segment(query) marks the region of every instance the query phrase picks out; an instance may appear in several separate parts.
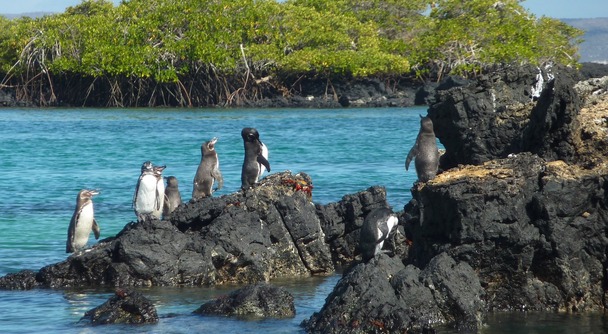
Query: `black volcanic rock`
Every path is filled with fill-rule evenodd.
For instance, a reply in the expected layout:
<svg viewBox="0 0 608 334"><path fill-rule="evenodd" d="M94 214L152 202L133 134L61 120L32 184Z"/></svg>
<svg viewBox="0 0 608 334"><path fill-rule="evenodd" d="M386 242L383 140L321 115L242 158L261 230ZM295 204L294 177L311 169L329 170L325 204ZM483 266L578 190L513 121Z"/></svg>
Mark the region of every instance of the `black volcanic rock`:
<svg viewBox="0 0 608 334"><path fill-rule="evenodd" d="M317 213L320 219L325 235L325 241L330 247L334 262L340 265L347 265L353 262L358 254L357 247L359 240L359 231L367 214L374 209L388 207L386 199L386 191L385 187L375 186L369 188L365 191L354 194L345 195L339 202L316 206Z"/></svg>
<svg viewBox="0 0 608 334"><path fill-rule="evenodd" d="M0 288L8 290L28 290L37 287L39 284L36 279L36 272L29 270L23 270L16 273L12 273L0 278Z"/></svg>
<svg viewBox="0 0 608 334"><path fill-rule="evenodd" d="M580 72L582 79L600 78L608 75L608 64L597 63L589 62L583 62L581 66Z"/></svg>
<svg viewBox="0 0 608 334"><path fill-rule="evenodd" d="M560 161L548 162L532 153L522 153L509 158L489 161L479 166L462 166L446 171L427 183L417 183L412 190L414 198L405 207L400 219L411 243L407 252L392 257L382 254L369 262L357 264L347 271L327 299L323 308L302 324L309 333L368 333L401 332L415 333L430 332L441 326L453 327L460 331L478 331L487 312L520 310L581 312L602 310L605 306L605 283L608 241L606 235L608 164L592 170Z"/></svg>
<svg viewBox="0 0 608 334"><path fill-rule="evenodd" d="M448 171L426 184L419 185L412 190L416 199L405 207L406 216L414 217L407 223L413 237L413 243L406 261L426 269L436 256L447 253L457 261L467 262L475 271L485 291L485 300L488 310L527 310L568 311L596 310L604 308L604 292L606 253L608 242L606 235L606 220L608 209L605 191L608 187L606 169L585 170L578 166L567 165L564 161L547 162L535 155L524 153L515 157L487 162L481 166L464 166Z"/></svg>
<svg viewBox="0 0 608 334"><path fill-rule="evenodd" d="M116 237L103 240L89 250L73 254L64 261L44 267L31 279L32 275L27 273L8 275L0 279L0 287L7 288L106 286L190 286L232 283L254 283L280 277L300 277L315 274L328 274L334 271L331 253L311 198L313 189L311 179L304 173L293 175L289 171L270 175L264 179L253 189L219 197L206 198L180 206L174 212L170 221L153 220L142 223L129 223ZM26 285L14 281L23 275L30 278Z"/></svg>
<svg viewBox="0 0 608 334"><path fill-rule="evenodd" d="M139 293L133 290L127 289L128 290L118 289L114 296L110 297L106 302L99 306L86 312L82 319L90 322L94 325L121 324L151 324L158 323L159 320L155 306L149 300Z"/></svg>
<svg viewBox="0 0 608 334"><path fill-rule="evenodd" d="M345 274L328 298L322 310L303 323L306 330L311 333L420 333L429 331L441 324L450 325L462 330L475 331L480 328L484 311L484 304L481 298L483 291L474 270L465 262L458 262L444 253L434 258L423 271L412 265L405 266L399 258L381 254L367 263L358 264Z"/></svg>
<svg viewBox="0 0 608 334"><path fill-rule="evenodd" d="M296 313L293 296L288 291L283 288L267 284L258 284L254 285L250 285L232 292L228 296L224 296L204 304L198 309L193 313L208 315L219 315L234 316L250 318L289 318L294 317Z"/></svg>
<svg viewBox="0 0 608 334"><path fill-rule="evenodd" d="M579 125L577 116L582 106L582 99L577 93L574 87L576 83L571 76L561 74L547 83L531 113L530 120L523 130L521 151L534 153L548 160L563 160L569 162L574 162L576 158L576 151L574 147L574 136Z"/></svg>
<svg viewBox="0 0 608 334"><path fill-rule="evenodd" d="M479 164L493 159L504 158L509 154L525 151L532 151L548 159L565 158L566 153L572 151L571 147L553 147L557 145L566 145L563 136L576 126L572 116L581 108L580 99L573 90L574 80L578 75L574 70L563 67L545 67L541 68L529 65L521 67L509 66L498 67L478 80L467 83L457 79L458 85L451 85L449 89L436 89L436 102L428 110L429 117L433 120L435 133L447 151L442 157L440 167L444 170L462 164Z"/></svg>
<svg viewBox="0 0 608 334"><path fill-rule="evenodd" d="M390 257L384 254L365 264L356 265L346 272L320 311L302 324L309 333L336 333L431 332L444 325L466 332L478 330L487 312L522 310L576 312L605 310L608 300L605 291L608 239L606 231L608 212L608 148L606 144L608 99L606 78L590 80L575 86L572 71L557 68L550 72L532 67L513 69L508 68L479 80L436 91L438 102L428 111L436 125L436 132L446 147L443 166L448 169L429 182L415 184L412 190L413 198L399 215L399 224L407 237L405 251ZM326 230L328 236L344 234L342 224ZM347 254L334 245L332 254ZM333 221L329 213L322 221Z"/></svg>

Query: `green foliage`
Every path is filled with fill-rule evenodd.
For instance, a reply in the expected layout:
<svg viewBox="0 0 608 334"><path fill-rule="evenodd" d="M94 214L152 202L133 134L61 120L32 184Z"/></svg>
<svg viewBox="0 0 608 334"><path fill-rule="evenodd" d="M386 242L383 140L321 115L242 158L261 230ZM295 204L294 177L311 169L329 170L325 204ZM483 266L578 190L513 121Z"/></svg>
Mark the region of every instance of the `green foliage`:
<svg viewBox="0 0 608 334"><path fill-rule="evenodd" d="M437 2L435 7L431 10L429 20L429 29L424 33L414 38L419 46L413 58L423 69L435 71L440 78L443 74L456 73L466 75L480 71L486 66L497 63L530 63L537 64L547 61L552 61L572 65L576 63L575 48L570 44L581 32L555 20L544 18L539 21L519 5L520 1L512 0L497 1L493 0L471 0L465 1L443 0ZM562 51L559 55L556 49Z"/></svg>
<svg viewBox="0 0 608 334"><path fill-rule="evenodd" d="M362 22L351 16L332 13L311 7L286 4L281 15L273 16L273 23L285 34L277 39L279 48L275 57L279 67L286 72L319 74L327 77L335 75L361 77L376 75L397 75L405 73L410 69L407 59L383 50L377 33L378 27L374 22Z"/></svg>
<svg viewBox="0 0 608 334"><path fill-rule="evenodd" d="M401 76L415 70L418 74L435 73L440 77L448 73L475 74L488 64L509 62L532 63L550 61L576 65L576 48L581 32L556 20L545 18L537 19L522 8L517 0L442 0L438 1L420 0L293 0L282 2L271 0L126 0L116 7L109 0L84 0L81 4L67 9L65 13L34 19L0 19L0 71L7 73L69 73L90 77L149 79L159 83L175 83L192 74L208 69L220 76L232 76L251 72L256 75L337 77Z"/></svg>
<svg viewBox="0 0 608 334"><path fill-rule="evenodd" d="M577 52L578 46L582 41L581 37L584 32L558 20L545 17L542 17L536 24L537 29L535 30L538 47L533 55L537 62L542 62L553 61L564 64L571 65L575 65L578 60Z"/></svg>
<svg viewBox="0 0 608 334"><path fill-rule="evenodd" d="M14 63L15 59L18 57L17 53L19 49L14 37L17 33L17 25L12 22L4 17L0 16L0 71L6 73L8 72Z"/></svg>

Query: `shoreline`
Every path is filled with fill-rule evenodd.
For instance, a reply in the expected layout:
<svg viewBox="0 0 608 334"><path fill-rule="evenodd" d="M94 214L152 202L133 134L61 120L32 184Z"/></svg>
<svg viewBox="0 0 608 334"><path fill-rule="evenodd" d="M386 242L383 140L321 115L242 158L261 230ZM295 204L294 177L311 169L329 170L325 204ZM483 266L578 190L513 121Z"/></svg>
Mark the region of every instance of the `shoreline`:
<svg viewBox="0 0 608 334"><path fill-rule="evenodd" d="M248 99L244 96L237 96L221 103L192 103L184 105L177 103L158 103L150 105L112 105L109 97L104 97L103 91L96 93L97 97L86 100L84 104L79 105L73 101L67 100L86 94L75 94L63 96L60 84L55 84L53 95L56 100L52 103L45 103L31 99L17 99L17 88L13 87L0 88L0 109L4 107L35 108L55 107L70 108L186 108L286 108L361 108L380 107L392 108L422 106L429 106L435 102L435 90L446 90L452 87L466 85L476 80L450 76L440 82L423 82L410 78L387 80L372 78L353 80L346 79L330 81L326 79L300 80L296 88L294 83L290 92L286 92L275 88L269 83L261 83L260 88L264 90L260 97L253 99ZM608 64L592 63L581 63L581 67L578 71L578 81L602 77L608 75ZM204 101L205 97L200 96L189 100ZM65 86L65 90L72 92L74 88ZM480 77L493 75L488 73Z"/></svg>

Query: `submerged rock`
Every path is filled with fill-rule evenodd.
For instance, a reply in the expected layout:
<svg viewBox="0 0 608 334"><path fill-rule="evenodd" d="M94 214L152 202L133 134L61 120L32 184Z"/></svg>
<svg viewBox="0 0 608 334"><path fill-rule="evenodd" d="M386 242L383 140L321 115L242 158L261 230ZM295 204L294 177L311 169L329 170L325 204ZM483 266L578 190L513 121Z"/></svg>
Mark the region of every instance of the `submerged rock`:
<svg viewBox="0 0 608 334"><path fill-rule="evenodd" d="M159 321L156 309L149 300L139 293L133 290L117 290L114 296L110 297L105 303L97 307L86 312L82 320L90 321L94 325L121 324L153 324Z"/></svg>
<svg viewBox="0 0 608 334"><path fill-rule="evenodd" d="M204 304L198 309L194 311L194 313L210 315L220 315L246 317L261 318L287 318L294 317L296 313L293 296L286 289L266 284L256 284L247 286L237 290L228 295L209 302Z"/></svg>
<svg viewBox="0 0 608 334"><path fill-rule="evenodd" d="M36 272L29 270L23 270L16 273L10 273L3 277L0 277L0 288L10 290L27 290L32 289L39 286L39 284L36 279Z"/></svg>

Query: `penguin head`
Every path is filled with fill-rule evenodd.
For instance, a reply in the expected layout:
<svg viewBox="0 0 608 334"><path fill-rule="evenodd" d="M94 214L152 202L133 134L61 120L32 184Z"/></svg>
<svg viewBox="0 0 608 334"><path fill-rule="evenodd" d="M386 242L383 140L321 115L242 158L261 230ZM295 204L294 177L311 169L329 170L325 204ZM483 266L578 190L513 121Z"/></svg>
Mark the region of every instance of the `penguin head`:
<svg viewBox="0 0 608 334"><path fill-rule="evenodd" d="M165 165L161 166L153 166L153 170L155 175L159 176L162 175L163 170L167 168L166 167Z"/></svg>
<svg viewBox="0 0 608 334"><path fill-rule="evenodd" d="M245 143L246 142L252 142L250 143L257 142L255 141L260 142L259 135L258 131L254 128L243 128L241 135Z"/></svg>
<svg viewBox="0 0 608 334"><path fill-rule="evenodd" d="M151 161L147 161L143 163L141 167L141 172L143 173L147 171L152 171L153 169L153 165Z"/></svg>
<svg viewBox="0 0 608 334"><path fill-rule="evenodd" d="M178 179L174 176L169 176L165 178L169 187L178 187Z"/></svg>
<svg viewBox="0 0 608 334"><path fill-rule="evenodd" d="M434 131L433 127L433 123L431 119L428 116L424 117L420 116L421 118L420 122L421 128L424 132L428 132L433 133Z"/></svg>
<svg viewBox="0 0 608 334"><path fill-rule="evenodd" d="M90 201L92 197L99 194L99 191L95 190L83 189L79 191L77 199L77 202L83 202Z"/></svg>
<svg viewBox="0 0 608 334"><path fill-rule="evenodd" d="M207 141L201 145L201 150L203 153L203 154L207 152L213 152L215 148L215 145L218 139L219 138L215 137L210 140L211 141Z"/></svg>

